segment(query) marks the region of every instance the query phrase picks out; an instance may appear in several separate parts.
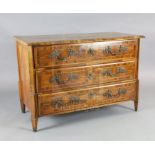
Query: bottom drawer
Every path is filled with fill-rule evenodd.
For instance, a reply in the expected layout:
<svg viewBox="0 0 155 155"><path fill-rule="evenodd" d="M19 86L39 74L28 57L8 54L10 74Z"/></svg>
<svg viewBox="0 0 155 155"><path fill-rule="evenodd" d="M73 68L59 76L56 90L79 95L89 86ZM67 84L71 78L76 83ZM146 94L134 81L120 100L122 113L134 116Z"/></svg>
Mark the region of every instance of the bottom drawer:
<svg viewBox="0 0 155 155"><path fill-rule="evenodd" d="M135 86L136 86L135 82L127 82L129 83L124 83L111 85L107 85L96 87L71 91L62 92L50 94L44 94L38 95L39 113L40 116L44 115L53 114L53 115L58 114L71 112L78 111L86 109L90 109L92 108L99 107L117 102L128 100L134 100L135 98Z"/></svg>

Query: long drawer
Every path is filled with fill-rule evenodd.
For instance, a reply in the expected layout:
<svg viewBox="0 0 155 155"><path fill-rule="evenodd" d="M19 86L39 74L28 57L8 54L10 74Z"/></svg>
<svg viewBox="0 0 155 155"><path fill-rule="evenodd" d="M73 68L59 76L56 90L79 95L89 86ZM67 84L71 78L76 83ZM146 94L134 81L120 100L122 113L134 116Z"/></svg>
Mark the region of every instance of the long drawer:
<svg viewBox="0 0 155 155"><path fill-rule="evenodd" d="M136 62L134 61L129 61L127 62L106 64L104 64L81 67L64 68L58 69L45 69L37 70L36 73L36 81L37 91L38 93L55 92L68 90L77 88L82 87L94 85L99 85L104 83L108 83L121 81L126 80L132 80L136 78Z"/></svg>
<svg viewBox="0 0 155 155"><path fill-rule="evenodd" d="M128 59L136 58L137 52L138 47L137 40L117 40L119 41L99 42L92 43L76 44L68 44L60 45L44 46L40 46L34 47L34 52L35 66L36 68L51 67L55 68L60 67L76 66L94 64L110 62L121 61Z"/></svg>
<svg viewBox="0 0 155 155"><path fill-rule="evenodd" d="M136 86L134 80L133 82L123 83L113 85L109 85L91 88L87 89L83 89L58 93L46 94L38 95L39 114L40 116L44 115L53 114L58 114L76 111L93 108L102 106L127 100L134 100L135 98L135 88Z"/></svg>

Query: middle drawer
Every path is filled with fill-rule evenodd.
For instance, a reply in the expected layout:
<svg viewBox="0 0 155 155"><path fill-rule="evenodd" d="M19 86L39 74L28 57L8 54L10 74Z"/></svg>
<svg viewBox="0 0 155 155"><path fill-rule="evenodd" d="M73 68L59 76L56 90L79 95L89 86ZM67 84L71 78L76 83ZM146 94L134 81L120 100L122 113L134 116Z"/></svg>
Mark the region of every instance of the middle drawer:
<svg viewBox="0 0 155 155"><path fill-rule="evenodd" d="M78 67L69 68L51 69L44 69L36 70L36 81L37 91L38 93L42 93L64 91L78 88L92 85L96 85L106 83L121 81L128 80L132 80L136 78L136 62L134 61L130 61L128 62L114 63L108 64L104 64L88 66Z"/></svg>

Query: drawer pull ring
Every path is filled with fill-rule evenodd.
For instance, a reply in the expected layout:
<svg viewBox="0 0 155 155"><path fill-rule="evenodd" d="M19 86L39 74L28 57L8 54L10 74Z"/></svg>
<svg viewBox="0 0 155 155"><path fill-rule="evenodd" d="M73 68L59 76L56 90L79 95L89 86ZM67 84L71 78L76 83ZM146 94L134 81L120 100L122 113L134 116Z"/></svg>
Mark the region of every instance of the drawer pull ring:
<svg viewBox="0 0 155 155"><path fill-rule="evenodd" d="M127 92L128 91L124 88L119 88L116 94L112 94L112 91L110 90L108 90L104 93L103 94L104 97L109 98L118 97L122 95L125 95Z"/></svg>

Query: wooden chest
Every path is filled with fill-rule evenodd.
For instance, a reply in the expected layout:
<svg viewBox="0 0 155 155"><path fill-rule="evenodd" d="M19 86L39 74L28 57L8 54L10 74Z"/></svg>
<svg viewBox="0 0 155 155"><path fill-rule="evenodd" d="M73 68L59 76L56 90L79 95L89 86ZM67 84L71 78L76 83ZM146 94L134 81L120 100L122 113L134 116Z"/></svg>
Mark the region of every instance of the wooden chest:
<svg viewBox="0 0 155 155"><path fill-rule="evenodd" d="M140 39L144 36L124 34L113 32L114 33L108 32L106 33L74 34L66 35L33 36L17 36L16 39L18 64L19 76L19 93L22 112L25 113L25 107L27 107L31 113L32 126L34 131L37 131L37 122L39 117L47 115L52 115L61 114L95 108L96 108L119 103L123 101L132 100L134 101L134 105L135 111L137 111L138 105L138 72L139 50Z"/></svg>

